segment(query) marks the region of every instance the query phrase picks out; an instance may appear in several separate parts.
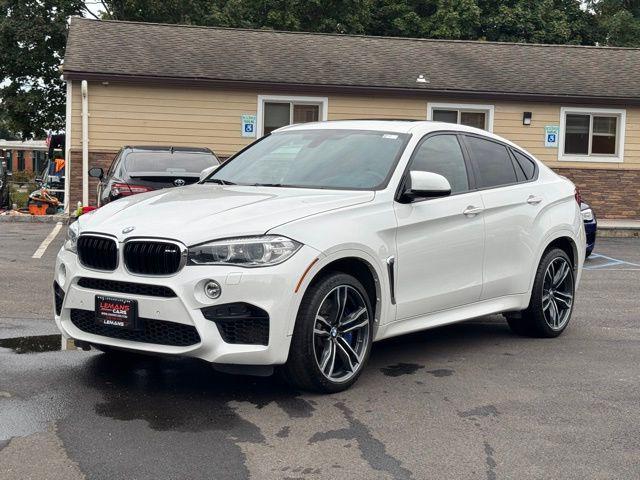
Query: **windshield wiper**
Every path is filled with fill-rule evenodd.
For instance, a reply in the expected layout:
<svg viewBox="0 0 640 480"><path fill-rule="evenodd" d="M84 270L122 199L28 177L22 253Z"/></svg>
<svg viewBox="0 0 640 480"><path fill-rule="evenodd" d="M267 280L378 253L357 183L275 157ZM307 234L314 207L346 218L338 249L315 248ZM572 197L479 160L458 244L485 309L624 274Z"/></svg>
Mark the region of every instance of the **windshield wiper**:
<svg viewBox="0 0 640 480"><path fill-rule="evenodd" d="M230 181L216 178L211 178L206 180L205 179L205 183L213 183L221 185L236 185L235 183Z"/></svg>
<svg viewBox="0 0 640 480"><path fill-rule="evenodd" d="M250 185L250 186L254 186L273 187L284 187L284 185L280 183L255 183Z"/></svg>

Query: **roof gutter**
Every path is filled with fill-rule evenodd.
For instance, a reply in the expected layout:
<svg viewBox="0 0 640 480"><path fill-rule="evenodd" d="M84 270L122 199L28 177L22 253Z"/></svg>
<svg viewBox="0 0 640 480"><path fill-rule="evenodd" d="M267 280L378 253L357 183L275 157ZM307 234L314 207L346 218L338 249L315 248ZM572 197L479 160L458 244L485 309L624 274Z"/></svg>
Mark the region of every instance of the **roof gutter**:
<svg viewBox="0 0 640 480"><path fill-rule="evenodd" d="M224 87L238 89L269 89L274 91L321 92L376 94L380 95L387 94L406 96L450 97L488 100L550 102L584 103L610 105L640 105L640 97L597 96L560 94L556 95L522 92L510 92L479 91L447 89L432 89L423 87L409 88L397 87L324 84L305 84L297 83L198 78L139 75L87 72L64 70L64 78L68 80L106 81L162 85L216 87Z"/></svg>

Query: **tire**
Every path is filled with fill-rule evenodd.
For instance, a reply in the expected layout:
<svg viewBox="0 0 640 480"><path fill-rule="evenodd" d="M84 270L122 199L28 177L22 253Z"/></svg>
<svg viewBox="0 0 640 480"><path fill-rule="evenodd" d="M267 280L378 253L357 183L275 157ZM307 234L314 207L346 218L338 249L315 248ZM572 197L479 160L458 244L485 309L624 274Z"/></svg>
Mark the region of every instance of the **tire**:
<svg viewBox="0 0 640 480"><path fill-rule="evenodd" d="M537 269L530 302L528 308L517 315L507 315L507 321L512 331L518 335L545 338L553 338L559 336L566 328L570 320L574 304L575 292L575 282L573 265L570 259L564 251L556 247L545 252Z"/></svg>
<svg viewBox="0 0 640 480"><path fill-rule="evenodd" d="M309 287L302 300L297 317L287 362L280 370L280 376L295 388L324 393L333 393L345 390L355 383L362 372L369 357L372 341L374 312L369 298L362 284L353 276L339 272L330 272L317 280Z"/></svg>

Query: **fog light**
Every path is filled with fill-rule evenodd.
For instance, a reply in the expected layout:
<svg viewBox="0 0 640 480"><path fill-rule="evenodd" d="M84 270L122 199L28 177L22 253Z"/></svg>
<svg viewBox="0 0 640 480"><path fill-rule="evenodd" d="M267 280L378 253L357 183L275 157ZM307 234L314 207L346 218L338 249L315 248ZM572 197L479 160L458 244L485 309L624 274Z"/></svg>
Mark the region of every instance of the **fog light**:
<svg viewBox="0 0 640 480"><path fill-rule="evenodd" d="M210 280L205 283L204 287L204 291L206 296L212 299L216 299L220 297L221 293L221 287L219 283L212 280Z"/></svg>
<svg viewBox="0 0 640 480"><path fill-rule="evenodd" d="M65 264L60 264L57 274L57 279L56 277L57 283L61 286L59 287L64 287L64 286L66 282L66 269L64 265Z"/></svg>

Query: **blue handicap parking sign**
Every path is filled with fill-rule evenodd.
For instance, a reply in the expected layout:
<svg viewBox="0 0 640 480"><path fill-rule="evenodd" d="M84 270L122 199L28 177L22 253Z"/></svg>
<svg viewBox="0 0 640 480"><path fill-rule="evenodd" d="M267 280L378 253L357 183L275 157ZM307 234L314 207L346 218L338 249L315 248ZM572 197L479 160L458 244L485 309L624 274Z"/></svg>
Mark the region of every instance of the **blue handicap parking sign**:
<svg viewBox="0 0 640 480"><path fill-rule="evenodd" d="M253 131L253 124L249 123L246 123L244 126L244 131L248 133L252 133Z"/></svg>
<svg viewBox="0 0 640 480"><path fill-rule="evenodd" d="M556 134L554 133L549 133L547 137L547 142L550 143L555 143L556 141Z"/></svg>

